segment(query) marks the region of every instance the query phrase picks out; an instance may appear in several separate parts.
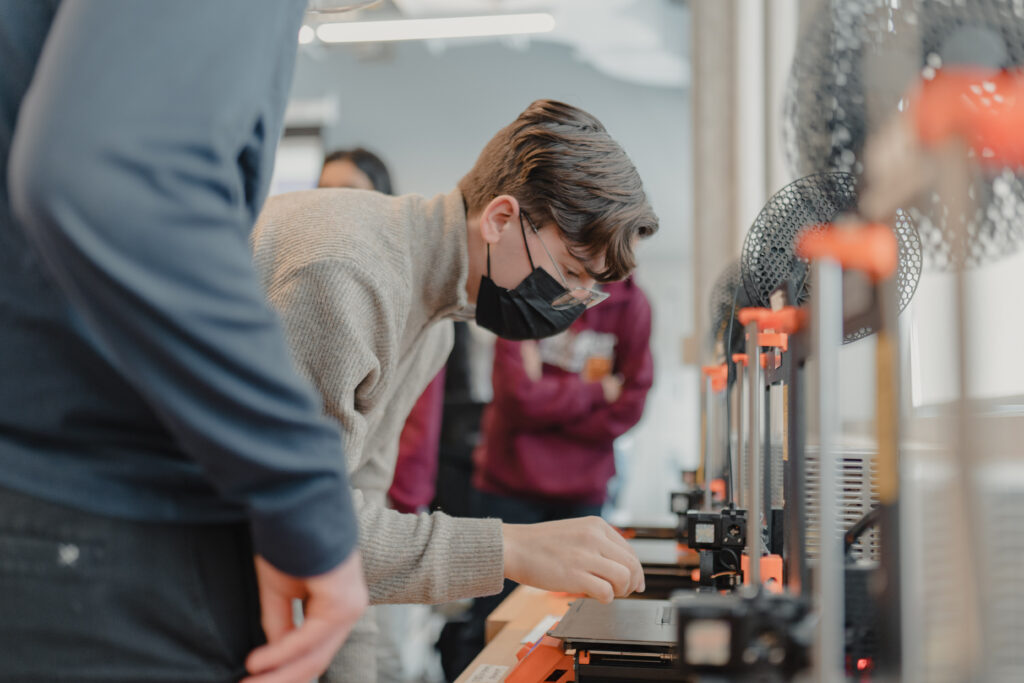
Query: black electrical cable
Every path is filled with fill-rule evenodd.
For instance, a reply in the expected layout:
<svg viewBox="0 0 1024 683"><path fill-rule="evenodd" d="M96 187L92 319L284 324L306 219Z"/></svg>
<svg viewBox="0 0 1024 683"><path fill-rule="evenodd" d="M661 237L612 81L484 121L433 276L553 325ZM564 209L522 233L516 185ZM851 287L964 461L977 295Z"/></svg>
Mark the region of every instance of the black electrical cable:
<svg viewBox="0 0 1024 683"><path fill-rule="evenodd" d="M741 564L736 552L729 548L723 548L721 552L724 554L727 553L731 556L733 561L731 567L723 561L723 565L728 569L733 572L739 572Z"/></svg>
<svg viewBox="0 0 1024 683"><path fill-rule="evenodd" d="M880 516L880 508L873 508L845 532L844 537L844 553L848 555L851 551L853 545L862 534L869 528L877 524Z"/></svg>
<svg viewBox="0 0 1024 683"><path fill-rule="evenodd" d="M736 308L741 287L743 287L742 282L734 288L734 293L732 301L729 324L725 340L726 354L726 363L734 367L736 366L732 362L732 357L733 327L736 315Z"/></svg>

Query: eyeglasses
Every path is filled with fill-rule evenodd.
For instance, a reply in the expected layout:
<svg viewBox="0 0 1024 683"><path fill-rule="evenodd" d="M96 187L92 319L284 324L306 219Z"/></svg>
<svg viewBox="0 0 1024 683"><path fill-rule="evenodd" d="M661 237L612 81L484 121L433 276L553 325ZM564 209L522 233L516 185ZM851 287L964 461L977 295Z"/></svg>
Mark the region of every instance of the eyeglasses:
<svg viewBox="0 0 1024 683"><path fill-rule="evenodd" d="M581 305L590 308L607 299L609 294L598 289L592 289L580 286L571 287L540 234L535 224L526 212L521 210L520 214L525 217L533 232L537 237L567 291L551 301L551 306L556 310L565 310Z"/></svg>

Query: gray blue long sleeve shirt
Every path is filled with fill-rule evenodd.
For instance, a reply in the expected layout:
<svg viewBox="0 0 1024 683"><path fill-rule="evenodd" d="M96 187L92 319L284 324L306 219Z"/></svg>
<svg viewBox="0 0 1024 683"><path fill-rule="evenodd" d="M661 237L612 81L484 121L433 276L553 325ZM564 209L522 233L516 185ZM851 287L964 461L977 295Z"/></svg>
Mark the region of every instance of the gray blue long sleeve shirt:
<svg viewBox="0 0 1024 683"><path fill-rule="evenodd" d="M248 237L268 187L292 71L303 0L199 0L152 3L82 0L63 4L38 0L0 0L0 180L0 282L0 485L103 515L140 520L195 523L250 520L256 550L282 571L308 576L331 569L354 549L357 535L337 426L323 415L320 397L296 372L277 317L267 303L251 263Z"/></svg>

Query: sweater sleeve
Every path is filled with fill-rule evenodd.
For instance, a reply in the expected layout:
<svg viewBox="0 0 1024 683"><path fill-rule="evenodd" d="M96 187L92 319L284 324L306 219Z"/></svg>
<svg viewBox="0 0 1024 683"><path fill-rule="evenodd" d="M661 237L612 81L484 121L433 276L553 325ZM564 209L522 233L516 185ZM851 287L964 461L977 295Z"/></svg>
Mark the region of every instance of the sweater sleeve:
<svg viewBox="0 0 1024 683"><path fill-rule="evenodd" d="M535 429L561 425L574 420L581 419L592 412L596 406L604 404L604 394L600 383L585 382L575 373L544 374L539 380L533 380L527 375L522 358L521 343L498 338L495 345L493 372L494 404L513 418Z"/></svg>
<svg viewBox="0 0 1024 683"><path fill-rule="evenodd" d="M354 491L354 499L359 512L360 544L371 603L432 604L499 593L502 588L504 577L502 529L500 519L455 518L440 512L416 515L400 513L366 501L359 489Z"/></svg>
<svg viewBox="0 0 1024 683"><path fill-rule="evenodd" d="M437 473L444 400L445 372L443 367L420 396L406 420L400 436L398 454L392 483L387 495L394 507L401 512L413 513L426 508L434 498Z"/></svg>
<svg viewBox="0 0 1024 683"><path fill-rule="evenodd" d="M325 410L342 425L349 471L360 466L367 437L367 409L384 389L392 370L383 364L397 355L399 327L394 304L400 296L372 270L341 261L320 261L299 269L268 293L280 312L297 361L323 395ZM356 488L353 497L359 520L359 544L372 603L435 603L496 593L502 588L504 568L500 519L461 519L439 513L415 515L400 513L368 499Z"/></svg>
<svg viewBox="0 0 1024 683"><path fill-rule="evenodd" d="M581 419L565 423L562 428L564 433L584 441L607 442L622 435L637 423L642 415L648 392L653 382L653 361L649 343L651 331L651 308L645 297L639 294L618 321L615 370L623 378L623 388L618 400L612 403L602 403Z"/></svg>

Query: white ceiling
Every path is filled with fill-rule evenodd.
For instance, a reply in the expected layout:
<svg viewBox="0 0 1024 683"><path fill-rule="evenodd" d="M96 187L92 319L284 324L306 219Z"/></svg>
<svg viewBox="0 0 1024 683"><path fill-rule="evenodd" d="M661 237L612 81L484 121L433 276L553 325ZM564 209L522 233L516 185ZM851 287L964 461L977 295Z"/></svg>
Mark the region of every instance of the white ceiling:
<svg viewBox="0 0 1024 683"><path fill-rule="evenodd" d="M514 43L537 41L569 45L578 58L606 75L629 82L655 87L679 88L688 86L690 81L689 42L689 14L684 0L388 0L366 9L344 13L308 14L307 23L330 21L369 21L399 18L422 18L539 12L548 12L556 19L556 28L551 32L501 39L458 39L463 43L475 40L506 40ZM319 5L330 4L331 0L315 0ZM433 47L444 49L443 43Z"/></svg>

